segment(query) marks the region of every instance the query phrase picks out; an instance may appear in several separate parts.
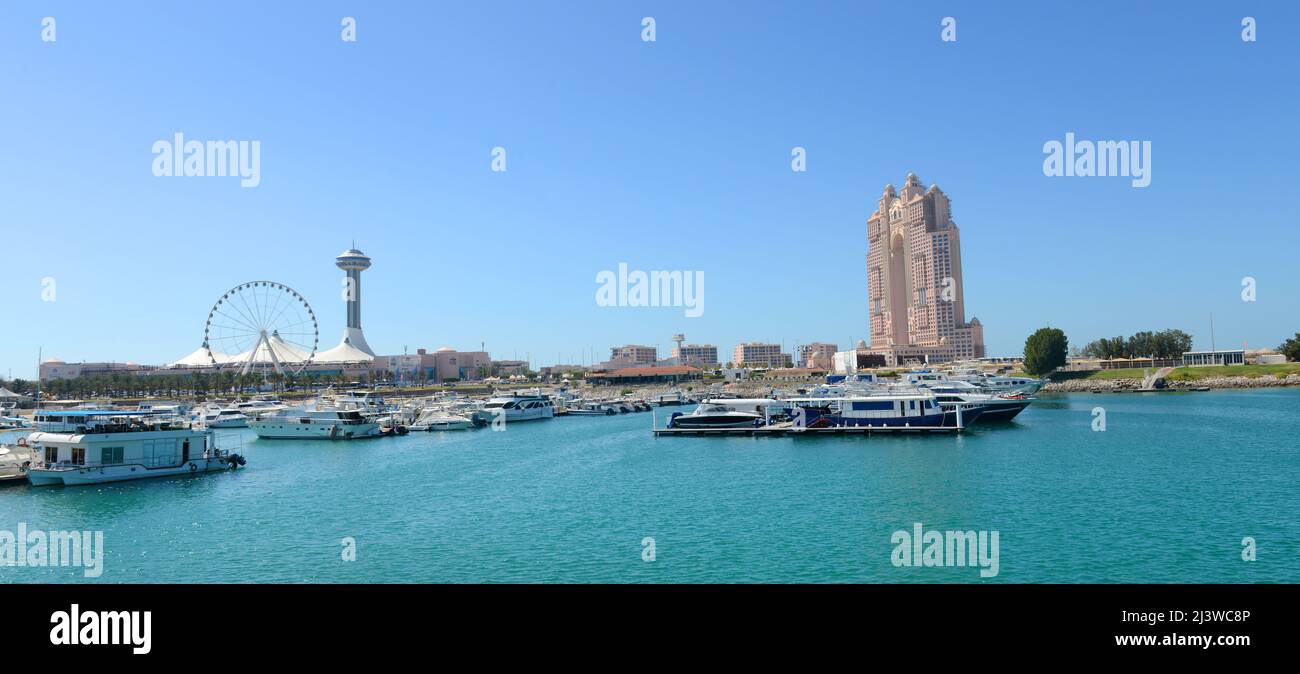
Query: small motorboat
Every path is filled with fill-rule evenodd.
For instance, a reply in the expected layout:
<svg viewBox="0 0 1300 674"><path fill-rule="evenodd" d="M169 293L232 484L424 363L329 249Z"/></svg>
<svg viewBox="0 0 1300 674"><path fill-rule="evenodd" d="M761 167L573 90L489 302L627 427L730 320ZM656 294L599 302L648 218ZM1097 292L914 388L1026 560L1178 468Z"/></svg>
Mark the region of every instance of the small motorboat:
<svg viewBox="0 0 1300 674"><path fill-rule="evenodd" d="M617 415L618 411L609 406L599 403L585 403L579 406L569 408L568 414L572 416L610 416Z"/></svg>
<svg viewBox="0 0 1300 674"><path fill-rule="evenodd" d="M690 413L673 413L668 422L668 428L704 429L719 428L752 428L762 426L764 422L764 416L756 412L739 410L734 407L718 403L707 403L700 405Z"/></svg>

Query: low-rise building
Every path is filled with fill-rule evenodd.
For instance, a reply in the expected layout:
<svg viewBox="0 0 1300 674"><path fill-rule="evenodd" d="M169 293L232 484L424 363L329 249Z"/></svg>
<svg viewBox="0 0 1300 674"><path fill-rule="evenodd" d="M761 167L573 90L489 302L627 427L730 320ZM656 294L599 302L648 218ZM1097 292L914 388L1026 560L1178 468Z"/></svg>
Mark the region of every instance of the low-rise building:
<svg viewBox="0 0 1300 674"><path fill-rule="evenodd" d="M1193 351L1182 353L1182 365L1186 367L1205 366L1238 365L1245 364L1245 349L1234 349L1232 350Z"/></svg>
<svg viewBox="0 0 1300 674"><path fill-rule="evenodd" d="M624 361L639 364L653 365L657 359L657 348L652 346L638 345L631 344L612 348L610 361Z"/></svg>
<svg viewBox="0 0 1300 674"><path fill-rule="evenodd" d="M588 383L609 385L616 384L675 383L700 378L702 370L687 366L673 366L671 367L644 367L622 368L606 372L598 372L587 375L586 379Z"/></svg>
<svg viewBox="0 0 1300 674"><path fill-rule="evenodd" d="M91 362L69 363L56 359L48 359L40 364L38 377L43 381L89 377L106 376L115 374L146 375L160 369L155 366L142 365L132 362Z"/></svg>
<svg viewBox="0 0 1300 674"><path fill-rule="evenodd" d="M678 364L694 366L710 366L719 364L717 346L708 344L685 344L672 350Z"/></svg>
<svg viewBox="0 0 1300 674"><path fill-rule="evenodd" d="M523 375L529 368L529 362L521 360L492 360L490 363L490 369L496 376L507 377L514 375Z"/></svg>
<svg viewBox="0 0 1300 674"><path fill-rule="evenodd" d="M787 367L792 365L792 360L790 356L781 352L781 346L777 344L752 342L739 344L734 348L732 362L735 366L752 367Z"/></svg>
<svg viewBox="0 0 1300 674"><path fill-rule="evenodd" d="M834 356L838 349L836 344L814 342L800 347L798 365L802 368L824 369L829 370L834 367Z"/></svg>
<svg viewBox="0 0 1300 674"><path fill-rule="evenodd" d="M573 364L556 364L539 368L539 375L555 379L561 378L565 375L575 375L580 376L585 374L588 369L586 366Z"/></svg>

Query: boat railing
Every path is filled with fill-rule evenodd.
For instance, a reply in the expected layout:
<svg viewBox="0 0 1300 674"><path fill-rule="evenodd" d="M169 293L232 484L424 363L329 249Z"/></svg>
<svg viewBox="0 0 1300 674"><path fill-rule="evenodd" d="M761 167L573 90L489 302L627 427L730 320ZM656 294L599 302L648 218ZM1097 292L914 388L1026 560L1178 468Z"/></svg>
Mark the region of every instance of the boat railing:
<svg viewBox="0 0 1300 674"><path fill-rule="evenodd" d="M186 461L180 461L180 455L170 455L154 457L150 460L138 460L104 463L78 463L67 460L63 460L55 462L39 462L40 467L49 470L69 471L74 470L98 469L114 467L139 466L148 470L163 468L177 468L196 461L220 460L229 458L231 454L230 450L215 449L206 450L199 457L192 457Z"/></svg>

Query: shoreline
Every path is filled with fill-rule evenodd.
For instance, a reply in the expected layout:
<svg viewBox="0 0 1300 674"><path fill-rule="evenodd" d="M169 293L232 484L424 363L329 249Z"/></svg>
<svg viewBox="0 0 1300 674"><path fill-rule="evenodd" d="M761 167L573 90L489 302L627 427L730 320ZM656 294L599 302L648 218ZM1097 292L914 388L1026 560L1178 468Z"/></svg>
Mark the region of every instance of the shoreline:
<svg viewBox="0 0 1300 674"><path fill-rule="evenodd" d="M1208 388L1213 390L1226 389L1250 389L1300 386L1300 374L1290 374L1285 377L1277 377L1273 375L1262 375L1254 377L1236 376L1224 376L1190 380L1166 380L1166 388L1172 390L1189 390ZM1109 392L1117 390L1136 390L1142 388L1142 380L1138 378L1120 378L1116 379L1075 379L1049 383L1042 388L1042 393L1070 393Z"/></svg>

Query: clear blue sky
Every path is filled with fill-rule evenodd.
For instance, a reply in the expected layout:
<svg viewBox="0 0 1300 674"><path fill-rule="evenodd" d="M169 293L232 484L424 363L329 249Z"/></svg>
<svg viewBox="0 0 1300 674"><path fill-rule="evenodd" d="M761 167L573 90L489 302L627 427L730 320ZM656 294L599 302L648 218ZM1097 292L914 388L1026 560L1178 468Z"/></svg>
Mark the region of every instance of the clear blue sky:
<svg viewBox="0 0 1300 674"><path fill-rule="evenodd" d="M667 354L674 331L729 352L737 341L838 342L866 337L865 223L885 182L900 185L909 170L948 192L963 239L967 312L983 321L991 355L1019 353L1027 333L1045 324L1062 327L1073 344L1143 329L1182 328L1207 348L1212 311L1219 345L1273 346L1300 328L1298 88L1300 12L1293 3L1250 3L603 2L478 3L240 2L168 3L6 2L0 8L0 246L4 251L0 375L32 376L38 348L61 360L168 362L198 347L211 302L238 282L268 277L302 290L318 311L323 349L336 343L345 320L333 258L353 241L375 260L365 277L363 324L371 345L384 354L446 345L532 359L535 365L607 356L610 345L648 342ZM1152 140L1152 186L1134 190L1125 178L1050 178L1042 175L1043 143L1071 130L1081 138ZM621 262L637 269L702 270L706 276L705 316L685 319L681 308L602 308L595 305L596 274ZM151 144L179 132L191 139L261 140L261 186L247 190L230 178L156 178ZM958 43L939 41L944 15L958 19ZM358 42L340 41L342 16L357 17ZM789 170L793 146L808 148L808 172ZM1240 301L1243 276L1258 279L1258 302ZM508 172L489 171L494 146L507 148ZM1258 19L1257 43L1239 38L1245 14ZM641 17L657 19L657 42L641 42ZM39 39L44 15L57 19L57 43ZM57 302L41 302L43 277L57 279Z"/></svg>

